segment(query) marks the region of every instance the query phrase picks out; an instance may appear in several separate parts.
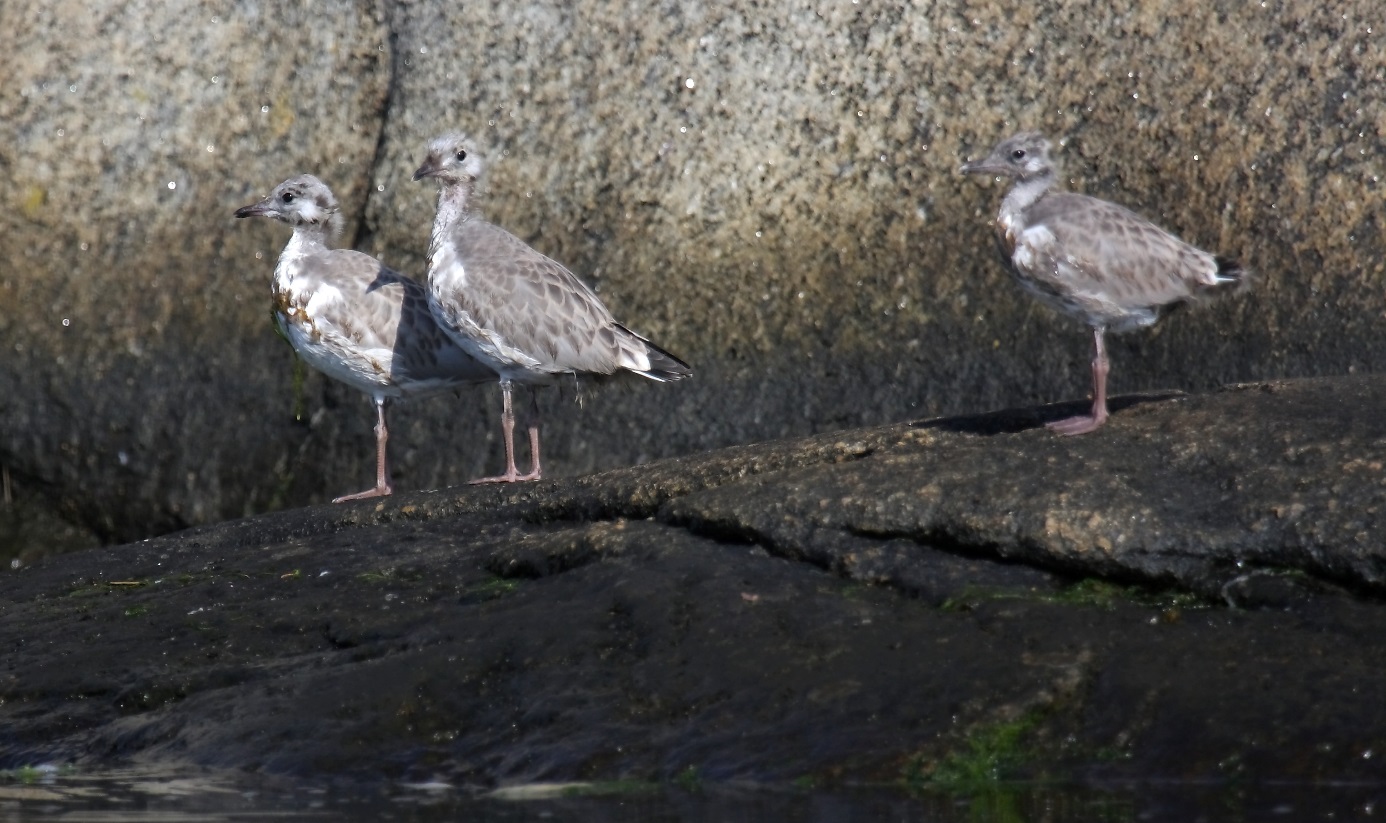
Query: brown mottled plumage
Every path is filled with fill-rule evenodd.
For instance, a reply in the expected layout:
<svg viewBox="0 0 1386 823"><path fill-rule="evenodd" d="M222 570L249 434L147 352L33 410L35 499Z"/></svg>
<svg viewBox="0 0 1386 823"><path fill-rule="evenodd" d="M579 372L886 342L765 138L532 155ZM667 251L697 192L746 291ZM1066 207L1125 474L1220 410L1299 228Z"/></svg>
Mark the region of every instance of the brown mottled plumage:
<svg viewBox="0 0 1386 823"><path fill-rule="evenodd" d="M386 468L386 406L391 399L426 394L493 379L496 374L453 343L433 319L425 287L360 251L327 249L328 236L336 233L341 222L337 201L328 187L312 175L300 175L283 182L265 199L236 211L235 217L266 216L290 225L294 232L276 264L272 288L275 321L283 335L308 365L372 397L377 407L377 484L371 490L338 498L336 502L391 494Z"/></svg>
<svg viewBox="0 0 1386 823"><path fill-rule="evenodd" d="M502 419L508 464L505 474L472 482L508 482L541 478L537 424L529 432L533 462L530 473L521 477L514 464L512 382L546 385L561 375L612 375L625 370L665 383L692 374L687 364L616 322L597 295L569 270L473 212L471 201L482 164L473 144L464 135L452 134L431 141L425 162L414 175L415 181L431 176L442 183L429 253L429 293L434 316L460 346L499 373L504 405Z"/></svg>
<svg viewBox="0 0 1386 823"><path fill-rule="evenodd" d="M962 173L1000 175L1015 181L1003 201L996 223L997 236L1017 281L1029 293L1056 310L1085 322L1093 330L1095 351L1093 363L1094 399L1092 414L1054 422L1049 427L1062 434L1079 434L1095 430L1107 420L1106 379L1109 367L1104 344L1105 331L1122 332L1156 323L1165 308L1207 295L1218 288L1243 281L1247 273L1234 261L1220 258L1188 244L1124 207L1086 195L1050 191L1058 176L1049 157L1050 144L1039 133L1023 132L1000 142L985 159L963 164Z"/></svg>

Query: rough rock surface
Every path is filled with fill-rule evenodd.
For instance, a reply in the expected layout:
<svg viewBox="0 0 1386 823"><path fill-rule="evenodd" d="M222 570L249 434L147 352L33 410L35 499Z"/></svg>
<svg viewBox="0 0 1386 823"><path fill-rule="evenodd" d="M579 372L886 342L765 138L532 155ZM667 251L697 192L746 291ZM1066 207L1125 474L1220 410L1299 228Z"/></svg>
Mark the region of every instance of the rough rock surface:
<svg viewBox="0 0 1386 823"><path fill-rule="evenodd" d="M369 472L371 416L365 400L312 374L296 391L289 355L265 322L266 279L284 235L278 227L237 225L228 215L292 172L315 171L337 188L354 227L342 240L420 274L434 194L407 179L425 139L444 129L467 128L490 148L487 213L595 283L620 318L691 361L698 376L684 385L608 393L549 414L548 467L565 476L733 443L1079 396L1088 388L1086 337L1017 293L996 261L986 224L1001 192L956 174L957 163L1024 125L1066 140L1058 155L1074 188L1126 202L1196 243L1242 258L1261 275L1252 291L1112 343L1114 390L1202 389L1230 381L1382 369L1386 350L1380 142L1386 130L1386 67L1375 0L1216 5L1186 0L1135 11L1082 2L795 7L748 3L665 3L656 11L605 2L494 4L336 0L324 6L120 2L93 12L81 3L14 0L0 6L0 117L14 138L0 141L0 165L9 180L0 219L0 415L0 457L16 483L110 541L318 499L360 486ZM496 466L494 393L478 392L403 407L392 443L399 486L416 489L456 483Z"/></svg>
<svg viewBox="0 0 1386 823"><path fill-rule="evenodd" d="M1380 540L1386 485L1386 379L1368 377L1253 384L1201 396L1123 397L1103 433L1061 440L1037 426L1072 410L1053 407L935 420L739 447L566 481L403 494L378 502L279 512L126 545L53 557L1 578L0 768L68 760L90 767L200 764L296 775L439 779L470 787L562 780L661 779L926 782L1004 727L1016 736L999 765L1005 776L1117 780L1382 781L1386 639Z"/></svg>
<svg viewBox="0 0 1386 823"><path fill-rule="evenodd" d="M129 0L101 4L17 0L0 5L0 119L6 126L0 161L7 182L0 222L0 420L0 455L17 489L46 496L57 509L109 542L257 511L316 494L321 480L295 477L294 455L304 437L294 415L292 354L271 330L268 279L284 236L251 228L230 215L292 174L309 169L321 172L359 216L386 106L390 69L388 31L378 6L346 0L303 6L179 2L152 4ZM327 401L317 380L305 388L305 420ZM345 411L324 416L333 429L350 422Z"/></svg>

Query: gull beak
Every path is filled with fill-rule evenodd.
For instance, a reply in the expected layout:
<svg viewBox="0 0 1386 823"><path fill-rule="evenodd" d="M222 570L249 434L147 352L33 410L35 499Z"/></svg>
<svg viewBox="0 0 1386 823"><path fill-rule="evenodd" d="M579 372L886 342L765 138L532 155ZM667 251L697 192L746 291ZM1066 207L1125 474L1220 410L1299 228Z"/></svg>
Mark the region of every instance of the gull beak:
<svg viewBox="0 0 1386 823"><path fill-rule="evenodd" d="M416 182L424 179L428 177L436 176L442 169L435 163L432 157L431 157L413 173L412 180Z"/></svg>
<svg viewBox="0 0 1386 823"><path fill-rule="evenodd" d="M238 218L242 218L254 216L269 216L275 213L274 207L269 202L268 198L257 203L242 207L236 210L234 216Z"/></svg>

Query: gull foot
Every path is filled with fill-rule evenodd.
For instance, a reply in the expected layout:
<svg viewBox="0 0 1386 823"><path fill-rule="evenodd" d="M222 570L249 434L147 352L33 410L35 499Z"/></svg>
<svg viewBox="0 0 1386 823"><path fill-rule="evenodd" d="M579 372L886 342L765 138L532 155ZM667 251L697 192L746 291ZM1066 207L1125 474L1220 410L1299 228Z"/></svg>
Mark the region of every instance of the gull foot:
<svg viewBox="0 0 1386 823"><path fill-rule="evenodd" d="M539 470L535 470L521 476L517 471L508 472L503 475L476 479L469 481L469 485L475 485L495 483L509 483L534 481L542 479L542 475Z"/></svg>
<svg viewBox="0 0 1386 823"><path fill-rule="evenodd" d="M378 486L368 490L354 494L346 495L335 498L332 502L336 503L387 496L392 493L392 488L387 485L385 486Z"/></svg>
<svg viewBox="0 0 1386 823"><path fill-rule="evenodd" d="M1046 428L1064 436L1072 436L1091 432L1102 426L1107 418L1084 415L1051 422L1046 424Z"/></svg>

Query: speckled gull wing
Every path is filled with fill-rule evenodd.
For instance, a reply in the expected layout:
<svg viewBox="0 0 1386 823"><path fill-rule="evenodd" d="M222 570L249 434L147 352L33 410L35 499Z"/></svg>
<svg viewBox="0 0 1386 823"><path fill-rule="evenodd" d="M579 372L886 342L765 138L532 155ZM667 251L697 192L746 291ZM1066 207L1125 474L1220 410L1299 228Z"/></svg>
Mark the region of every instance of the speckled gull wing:
<svg viewBox="0 0 1386 823"><path fill-rule="evenodd" d="M1017 238L1014 259L1019 267L1027 256L1035 260L1028 273L1038 279L1052 278L1054 286L1080 301L1090 299L1109 304L1109 310L1116 313L1147 310L1189 299L1205 289L1221 283L1217 258L1192 246L1119 205L1078 194L1049 193L1024 212L1025 228Z"/></svg>
<svg viewBox="0 0 1386 823"><path fill-rule="evenodd" d="M342 338L356 347L389 354L395 343L395 330L398 324L398 307L388 289L370 288L384 269L379 262L365 254L349 250L331 250L301 258L293 280L293 290L300 304L322 333Z"/></svg>
<svg viewBox="0 0 1386 823"><path fill-rule="evenodd" d="M410 381L425 382L475 382L495 380L495 372L470 356L437 324L430 309L427 287L401 274L383 267L382 278L395 278L395 283L380 283L383 287L400 289L399 320L395 351L395 372Z"/></svg>
<svg viewBox="0 0 1386 823"><path fill-rule="evenodd" d="M426 288L365 254L350 250L331 250L303 258L293 281L296 300L320 337L320 343L345 362L358 361L358 379L346 381L361 388L361 383L389 385L401 396L492 379L495 374L462 351L434 323L428 309Z"/></svg>
<svg viewBox="0 0 1386 823"><path fill-rule="evenodd" d="M535 370L553 373L574 371L608 374L624 367L644 374L652 368L645 341L621 327L591 289L565 267L533 249L502 228L473 217L458 226L452 238L460 266L465 272L467 287L448 296L482 328L533 358Z"/></svg>

